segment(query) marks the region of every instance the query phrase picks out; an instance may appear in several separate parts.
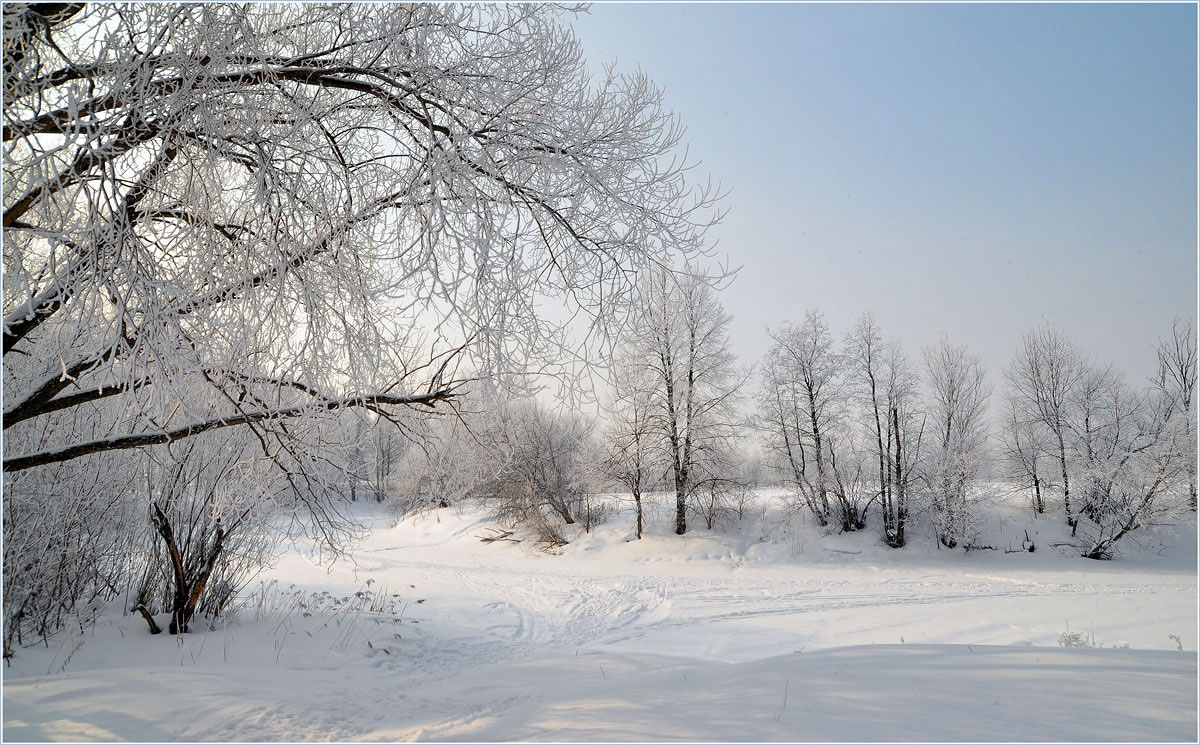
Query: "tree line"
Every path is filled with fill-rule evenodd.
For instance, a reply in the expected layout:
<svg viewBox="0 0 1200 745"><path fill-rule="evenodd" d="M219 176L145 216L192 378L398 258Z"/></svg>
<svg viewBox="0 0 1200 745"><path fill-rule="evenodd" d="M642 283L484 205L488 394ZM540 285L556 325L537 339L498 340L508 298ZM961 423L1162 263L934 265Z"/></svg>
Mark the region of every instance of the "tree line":
<svg viewBox="0 0 1200 745"><path fill-rule="evenodd" d="M635 539L644 533L644 499L650 491L670 494L674 533L684 535L698 518L706 528L745 505L747 489L759 485L746 474L747 455L761 450L771 485L786 487L794 509L808 515L823 529L841 532L876 529L885 544L900 549L910 540L914 515L921 514L941 547L975 549L989 501L1020 491L1038 515L1061 515L1082 557L1111 559L1120 541L1138 529L1196 511L1196 440L1193 405L1196 376L1195 332L1190 321L1178 320L1157 347L1157 374L1140 387L1133 387L1115 367L1093 362L1057 329L1045 324L1026 333L994 392L981 358L942 335L912 360L897 341L886 341L879 321L866 313L838 340L817 310L768 332L771 346L753 374L740 368L729 349L729 316L718 301L717 280L691 271L654 270L647 273L635 289L635 312L613 351L610 404L600 422L538 401L494 400L459 424L452 449L480 471L444 493L431 482L398 492L440 502L479 497L512 526L534 526L552 546L565 542L561 529L582 519L586 530L604 512L591 495L603 492L627 493L633 506ZM432 470L419 456L409 468L419 475Z"/></svg>

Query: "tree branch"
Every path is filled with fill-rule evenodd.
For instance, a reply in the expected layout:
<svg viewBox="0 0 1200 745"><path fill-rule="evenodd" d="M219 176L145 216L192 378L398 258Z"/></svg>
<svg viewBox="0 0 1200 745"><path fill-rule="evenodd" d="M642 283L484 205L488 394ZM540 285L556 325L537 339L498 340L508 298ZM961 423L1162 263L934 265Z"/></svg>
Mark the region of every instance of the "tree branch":
<svg viewBox="0 0 1200 745"><path fill-rule="evenodd" d="M331 411L359 406L423 406L434 408L438 403L447 402L458 396L453 387L445 387L428 393L400 396L379 394L359 397L326 400L315 404L239 414L234 416L211 419L166 432L133 434L78 444L59 449L5 459L3 463L3 472L15 472L38 466L67 461L95 453L139 448L160 444L166 444L205 432L272 419L289 419L317 410Z"/></svg>

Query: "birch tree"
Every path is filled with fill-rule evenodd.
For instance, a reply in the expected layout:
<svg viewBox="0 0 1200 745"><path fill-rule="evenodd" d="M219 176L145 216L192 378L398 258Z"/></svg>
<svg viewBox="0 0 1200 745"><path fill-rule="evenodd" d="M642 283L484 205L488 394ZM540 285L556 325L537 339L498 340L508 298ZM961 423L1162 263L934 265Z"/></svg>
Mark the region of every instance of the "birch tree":
<svg viewBox="0 0 1200 745"><path fill-rule="evenodd" d="M909 508L909 486L920 451L921 426L915 412L917 382L912 369L897 342L884 342L878 323L870 314L863 314L846 340L847 373L862 412L877 481L874 499L878 500L885 542L896 549L905 545Z"/></svg>
<svg viewBox="0 0 1200 745"><path fill-rule="evenodd" d="M771 334L772 344L763 366L762 413L775 451L784 456L790 482L822 527L836 518L844 531L861 527L862 516L857 501L836 499L843 492L835 487L834 462L838 456L834 448L842 440L838 420L844 413L843 391L844 373L843 359L834 348L832 336L820 312L809 310L800 325L786 325ZM837 510L830 500L838 500Z"/></svg>
<svg viewBox="0 0 1200 745"><path fill-rule="evenodd" d="M722 477L731 467L731 442L738 422L732 408L743 382L729 348L728 327L731 320L717 298L711 280L689 271L677 272L659 268L650 272L643 280L623 350L640 369L650 385L647 425L657 441L675 497L675 532L682 536L687 530L687 509L699 487Z"/></svg>

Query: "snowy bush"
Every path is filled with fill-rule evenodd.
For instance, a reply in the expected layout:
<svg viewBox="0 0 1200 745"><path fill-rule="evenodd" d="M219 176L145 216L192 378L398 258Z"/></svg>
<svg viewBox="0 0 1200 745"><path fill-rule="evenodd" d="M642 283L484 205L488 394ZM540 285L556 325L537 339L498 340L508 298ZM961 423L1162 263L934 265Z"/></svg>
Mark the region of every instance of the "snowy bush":
<svg viewBox="0 0 1200 745"><path fill-rule="evenodd" d="M1058 641L1058 645L1062 647L1083 647L1090 648L1095 646L1094 641L1094 637L1076 632L1063 631L1059 636Z"/></svg>
<svg viewBox="0 0 1200 745"><path fill-rule="evenodd" d="M419 421L413 424L413 444L405 449L394 467L388 506L395 513L402 516L427 510L455 505L472 495L485 474L483 469L488 460L461 416Z"/></svg>
<svg viewBox="0 0 1200 745"><path fill-rule="evenodd" d="M545 543L558 546L567 543L561 528L583 519L592 520L600 515L590 511L591 473L590 455L596 451L591 438L591 427L578 416L553 412L537 402L527 401L501 405L493 419L485 424L480 432L486 475L474 488L473 494L487 504L498 519L511 526L520 526L534 529Z"/></svg>
<svg viewBox="0 0 1200 745"><path fill-rule="evenodd" d="M86 623L95 609L120 596L137 567L138 552L144 548L145 507L124 497L136 487L137 471L133 458L89 458L47 469L37 469L6 479L3 502L3 566L4 656L11 655L19 646L43 641L67 623Z"/></svg>

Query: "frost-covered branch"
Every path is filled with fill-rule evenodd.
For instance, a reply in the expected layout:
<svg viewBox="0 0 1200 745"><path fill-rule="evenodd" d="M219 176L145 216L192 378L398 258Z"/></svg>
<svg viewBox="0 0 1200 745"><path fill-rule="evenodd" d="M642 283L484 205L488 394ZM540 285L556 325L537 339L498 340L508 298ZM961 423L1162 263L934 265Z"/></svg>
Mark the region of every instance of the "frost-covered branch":
<svg viewBox="0 0 1200 745"><path fill-rule="evenodd" d="M456 395L452 389L443 389L427 393L404 396L386 395L373 395L344 399L320 401L309 405L257 411L199 422L165 432L133 434L88 442L64 448L4 459L3 468L4 472L14 472L38 466L62 462L96 453L147 447L152 445L167 444L213 430L269 420L284 420L310 414L315 411L332 411L354 407L417 406L433 407L438 403L451 401Z"/></svg>

